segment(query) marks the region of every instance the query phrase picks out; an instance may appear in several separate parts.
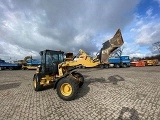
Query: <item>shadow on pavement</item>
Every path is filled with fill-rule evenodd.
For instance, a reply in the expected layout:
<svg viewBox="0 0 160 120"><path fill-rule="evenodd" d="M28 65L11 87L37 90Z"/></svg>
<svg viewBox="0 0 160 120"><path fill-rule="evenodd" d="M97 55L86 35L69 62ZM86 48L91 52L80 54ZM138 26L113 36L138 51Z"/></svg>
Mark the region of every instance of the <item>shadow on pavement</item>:
<svg viewBox="0 0 160 120"><path fill-rule="evenodd" d="M81 89L80 87L78 99L79 98L84 96L90 91L89 84L94 83L98 83L96 82L103 83L111 83L115 85L117 85L119 81L124 81L124 78L120 77L122 76L116 75L111 76L107 79L103 78L105 77L95 78L86 78L89 77L84 75L85 80L83 85Z"/></svg>
<svg viewBox="0 0 160 120"><path fill-rule="evenodd" d="M85 73L83 72L87 73L95 71L100 71L104 70L104 69L96 67L91 68L79 69L81 73ZM106 67L106 69L107 69L107 68Z"/></svg>
<svg viewBox="0 0 160 120"><path fill-rule="evenodd" d="M104 83L111 83L115 85L118 85L116 84L120 81L124 81L124 77L123 79L122 77L118 75L115 75L108 77L108 79L103 78L105 77L95 78L85 79L85 82L89 83L88 84L97 82Z"/></svg>
<svg viewBox="0 0 160 120"><path fill-rule="evenodd" d="M50 84L52 85L43 86L42 92L43 91L50 89L53 89L54 90L53 86L55 85Z"/></svg>
<svg viewBox="0 0 160 120"><path fill-rule="evenodd" d="M17 83L12 83L4 84L0 85L0 90L5 90L19 87L21 84L21 82L15 82Z"/></svg>
<svg viewBox="0 0 160 120"><path fill-rule="evenodd" d="M131 108L126 107L122 107L121 112L120 110L120 114L119 117L115 120L140 120L138 112L133 108L129 109Z"/></svg>
<svg viewBox="0 0 160 120"><path fill-rule="evenodd" d="M115 84L116 86L119 81L124 81L124 77L123 79L122 77L118 75L114 75L112 76L111 76L108 78L109 82Z"/></svg>

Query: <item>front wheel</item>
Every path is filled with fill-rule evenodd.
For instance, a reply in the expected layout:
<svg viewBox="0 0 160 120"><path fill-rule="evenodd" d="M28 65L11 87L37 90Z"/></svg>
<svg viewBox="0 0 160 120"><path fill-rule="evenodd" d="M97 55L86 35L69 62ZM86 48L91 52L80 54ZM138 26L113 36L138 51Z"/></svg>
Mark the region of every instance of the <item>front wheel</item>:
<svg viewBox="0 0 160 120"><path fill-rule="evenodd" d="M77 81L72 78L64 78L60 80L57 85L57 93L60 98L67 101L71 101L71 100L75 99L76 95L77 97L78 89L78 85Z"/></svg>
<svg viewBox="0 0 160 120"><path fill-rule="evenodd" d="M102 64L100 64L100 68L103 69L104 67L104 65Z"/></svg>
<svg viewBox="0 0 160 120"><path fill-rule="evenodd" d="M13 70L13 67L9 67L9 70Z"/></svg>
<svg viewBox="0 0 160 120"><path fill-rule="evenodd" d="M117 68L120 68L120 65L119 64L115 64L116 69Z"/></svg>
<svg viewBox="0 0 160 120"><path fill-rule="evenodd" d="M123 68L127 68L127 65L125 64L123 64Z"/></svg>
<svg viewBox="0 0 160 120"><path fill-rule="evenodd" d="M104 68L108 69L109 67L109 65L108 64L104 64Z"/></svg>
<svg viewBox="0 0 160 120"><path fill-rule="evenodd" d="M44 86L40 85L40 79L41 79L39 74L35 74L37 75L34 75L33 82L33 86L35 91L39 91L43 89L41 88Z"/></svg>

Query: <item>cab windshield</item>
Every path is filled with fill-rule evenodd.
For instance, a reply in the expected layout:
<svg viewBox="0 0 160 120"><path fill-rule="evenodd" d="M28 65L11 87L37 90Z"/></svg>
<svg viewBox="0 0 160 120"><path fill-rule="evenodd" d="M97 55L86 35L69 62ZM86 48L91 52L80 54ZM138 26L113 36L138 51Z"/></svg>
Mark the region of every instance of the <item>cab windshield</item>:
<svg viewBox="0 0 160 120"><path fill-rule="evenodd" d="M56 62L60 63L64 61L63 54L61 53L49 52L50 53L46 54L46 61L49 63L58 63Z"/></svg>

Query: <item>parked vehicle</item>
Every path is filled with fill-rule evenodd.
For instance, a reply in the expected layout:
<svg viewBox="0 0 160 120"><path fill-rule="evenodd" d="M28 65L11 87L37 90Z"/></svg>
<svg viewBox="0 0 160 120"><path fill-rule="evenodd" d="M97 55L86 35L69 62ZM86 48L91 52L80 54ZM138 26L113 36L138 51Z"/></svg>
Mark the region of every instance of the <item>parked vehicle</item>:
<svg viewBox="0 0 160 120"><path fill-rule="evenodd" d="M27 59L25 63L22 65L22 69L26 70L27 69L28 70L35 69L41 64L41 60L37 59L34 59L30 58L28 59Z"/></svg>
<svg viewBox="0 0 160 120"><path fill-rule="evenodd" d="M112 57L108 59L109 62L111 67L112 66L113 66L117 68L121 67L126 68L126 67L130 67L130 60L129 56L120 56L116 57Z"/></svg>
<svg viewBox="0 0 160 120"><path fill-rule="evenodd" d="M145 67L145 62L141 60L142 61L135 61L130 63L131 66L136 67Z"/></svg>
<svg viewBox="0 0 160 120"><path fill-rule="evenodd" d="M158 59L155 59L151 60L141 60L144 61L146 66L154 66L158 65Z"/></svg>
<svg viewBox="0 0 160 120"><path fill-rule="evenodd" d="M122 46L124 42L122 36L120 29L118 29L114 36L109 40L108 40L101 45L103 45L101 49L97 53L95 57L91 56L84 51L85 50L80 49L78 54L74 57L74 62L77 63L81 64L82 66L82 68L91 67L95 67L99 66L101 68L108 68L109 63L108 60L109 56L113 51Z"/></svg>
<svg viewBox="0 0 160 120"><path fill-rule="evenodd" d="M13 63L5 62L5 60L0 60L0 70L9 69L10 70L17 69L21 69L22 65Z"/></svg>

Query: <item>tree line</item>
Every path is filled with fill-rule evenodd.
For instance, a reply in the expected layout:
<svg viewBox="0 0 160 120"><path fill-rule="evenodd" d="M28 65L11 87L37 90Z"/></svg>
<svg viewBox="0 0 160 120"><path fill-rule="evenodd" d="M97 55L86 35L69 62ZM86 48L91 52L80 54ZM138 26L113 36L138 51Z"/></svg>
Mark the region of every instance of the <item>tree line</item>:
<svg viewBox="0 0 160 120"><path fill-rule="evenodd" d="M149 56L141 58L141 60L148 59L150 60L157 59L160 61L160 53L159 55L151 56Z"/></svg>
<svg viewBox="0 0 160 120"><path fill-rule="evenodd" d="M136 61L145 60L149 60L158 59L159 62L160 60L160 54L151 56L141 57L135 57L131 58L131 62Z"/></svg>

